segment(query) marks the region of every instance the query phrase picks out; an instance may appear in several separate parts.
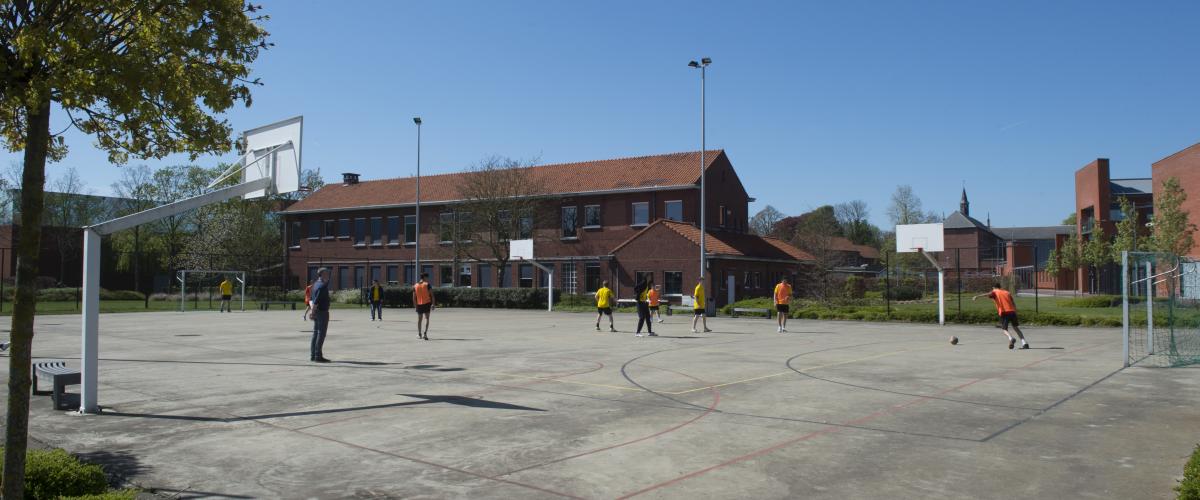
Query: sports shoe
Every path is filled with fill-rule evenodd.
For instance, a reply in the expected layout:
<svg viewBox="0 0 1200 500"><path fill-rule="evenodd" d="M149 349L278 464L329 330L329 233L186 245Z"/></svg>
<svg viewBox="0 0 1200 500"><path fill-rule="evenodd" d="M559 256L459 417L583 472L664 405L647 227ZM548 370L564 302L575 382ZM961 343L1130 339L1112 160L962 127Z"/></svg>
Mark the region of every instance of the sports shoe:
<svg viewBox="0 0 1200 500"><path fill-rule="evenodd" d="M647 335L650 336L658 336L658 335L652 332L651 332Z"/></svg>
<svg viewBox="0 0 1200 500"><path fill-rule="evenodd" d="M640 333L635 333L635 337L642 337L644 336Z"/></svg>
<svg viewBox="0 0 1200 500"><path fill-rule="evenodd" d="M318 357L312 360L312 361L320 363L328 363L332 362L330 360L323 357Z"/></svg>
<svg viewBox="0 0 1200 500"><path fill-rule="evenodd" d="M698 332L695 328L691 329L691 333L698 333Z"/></svg>
<svg viewBox="0 0 1200 500"><path fill-rule="evenodd" d="M785 328L782 328L782 332L786 333L789 331Z"/></svg>
<svg viewBox="0 0 1200 500"><path fill-rule="evenodd" d="M783 333L783 331L784 331L782 327L777 327L777 333Z"/></svg>
<svg viewBox="0 0 1200 500"><path fill-rule="evenodd" d="M1024 343L1020 348L1021 349L1030 349L1030 347L1028 343Z"/></svg>
<svg viewBox="0 0 1200 500"><path fill-rule="evenodd" d="M601 330L599 324L597 324L596 327L596 331L600 331Z"/></svg>
<svg viewBox="0 0 1200 500"><path fill-rule="evenodd" d="M706 327L703 331L706 333L712 332L712 330L707 328Z"/></svg>
<svg viewBox="0 0 1200 500"><path fill-rule="evenodd" d="M1008 348L1011 349L1009 350L1014 349L1015 343L1015 339L1010 338L1008 344Z"/></svg>
<svg viewBox="0 0 1200 500"><path fill-rule="evenodd" d="M660 318L661 319L656 320L660 323L663 323L664 321L664 320Z"/></svg>
<svg viewBox="0 0 1200 500"><path fill-rule="evenodd" d="M609 331L612 332L617 332L617 330L613 327L610 326L610 327Z"/></svg>

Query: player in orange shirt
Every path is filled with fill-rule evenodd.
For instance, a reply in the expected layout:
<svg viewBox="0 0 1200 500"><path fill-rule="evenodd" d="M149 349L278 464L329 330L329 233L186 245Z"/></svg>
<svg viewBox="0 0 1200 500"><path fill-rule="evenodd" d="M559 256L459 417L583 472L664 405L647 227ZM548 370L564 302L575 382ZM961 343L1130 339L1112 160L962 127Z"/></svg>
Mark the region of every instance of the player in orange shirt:
<svg viewBox="0 0 1200 500"><path fill-rule="evenodd" d="M309 313L312 311L311 300L311 293L313 286L313 282L311 279L304 291L304 300L306 308L303 314L303 320L307 321Z"/></svg>
<svg viewBox="0 0 1200 500"><path fill-rule="evenodd" d="M775 306L778 317L778 333L783 333L787 332L786 325L789 313L789 306L792 293L792 288L787 277L781 277L780 281L774 289L774 296Z"/></svg>
<svg viewBox="0 0 1200 500"><path fill-rule="evenodd" d="M654 285L653 289L649 291L648 295L650 312L651 312L651 317L657 316L657 322L663 323L660 308L661 294L659 285Z"/></svg>
<svg viewBox="0 0 1200 500"><path fill-rule="evenodd" d="M1015 345L1015 339L1009 334L1008 329L1010 324L1020 339L1022 344L1021 349L1029 349L1030 347L1020 330L1016 307L1012 295L1007 291L1001 288L1000 283L995 283L991 292L977 295L972 297L972 301L984 296L991 298L995 303L1001 322L1000 327L1005 335L1008 337L1008 348L1013 349Z"/></svg>
<svg viewBox="0 0 1200 500"><path fill-rule="evenodd" d="M413 300L418 316L418 339L429 340L428 333L431 312L435 305L434 297L427 281L428 277L428 273L422 273L418 282L413 286Z"/></svg>

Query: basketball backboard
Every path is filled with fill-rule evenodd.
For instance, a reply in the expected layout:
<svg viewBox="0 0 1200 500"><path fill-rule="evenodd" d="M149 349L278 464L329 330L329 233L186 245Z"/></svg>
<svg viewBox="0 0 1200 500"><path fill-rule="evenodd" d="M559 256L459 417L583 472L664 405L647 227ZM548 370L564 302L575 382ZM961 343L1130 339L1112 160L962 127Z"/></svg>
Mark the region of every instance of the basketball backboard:
<svg viewBox="0 0 1200 500"><path fill-rule="evenodd" d="M916 252L920 249L926 252L944 252L944 236L942 223L935 223L931 224L896 225L896 252L901 253L911 253Z"/></svg>
<svg viewBox="0 0 1200 500"><path fill-rule="evenodd" d="M300 182L303 115L292 118L243 132L242 139L245 154L243 161L246 167L243 171L243 183L266 177L273 177L273 189L256 191L245 195L246 199L257 198L272 194L280 194L298 191Z"/></svg>
<svg viewBox="0 0 1200 500"><path fill-rule="evenodd" d="M533 239L525 239L523 240L510 240L510 259L515 260L534 260Z"/></svg>

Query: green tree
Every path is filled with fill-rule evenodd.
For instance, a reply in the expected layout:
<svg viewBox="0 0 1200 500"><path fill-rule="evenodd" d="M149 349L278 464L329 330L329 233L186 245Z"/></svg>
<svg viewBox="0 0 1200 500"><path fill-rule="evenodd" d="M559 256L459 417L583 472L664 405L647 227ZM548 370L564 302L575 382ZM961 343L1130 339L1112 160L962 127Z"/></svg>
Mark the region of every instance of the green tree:
<svg viewBox="0 0 1200 500"><path fill-rule="evenodd" d="M1069 225L1073 226L1077 224L1077 213L1073 212L1065 218L1064 218L1061 224L1064 225Z"/></svg>
<svg viewBox="0 0 1200 500"><path fill-rule="evenodd" d="M1112 256L1114 261L1118 259L1122 251L1138 251L1140 247L1145 246L1145 240L1139 241L1138 236L1138 230L1141 224L1135 205L1126 197L1122 196L1118 198L1122 219L1116 225L1116 234L1112 242Z"/></svg>
<svg viewBox="0 0 1200 500"><path fill-rule="evenodd" d="M250 64L266 46L267 33L260 25L259 7L236 0L79 0L75 1L23 0L0 3L0 137L11 151L24 151L20 204L23 222L19 232L17 284L13 305L3 481L4 498L23 498L31 353L36 295L33 282L38 273L46 162L61 160L67 152L63 136L50 134L51 109L62 110L76 129L91 135L114 163L124 163L129 157L160 158L173 153L197 155L229 151L232 145L230 124L216 116L239 102L251 104Z"/></svg>
<svg viewBox="0 0 1200 500"><path fill-rule="evenodd" d="M1181 208L1187 197L1177 178L1171 177L1163 182L1161 194L1156 194L1154 202L1154 213L1152 239L1151 247L1158 251L1178 255L1187 255L1192 249L1194 242L1194 237L1197 227L1189 221L1189 213Z"/></svg>

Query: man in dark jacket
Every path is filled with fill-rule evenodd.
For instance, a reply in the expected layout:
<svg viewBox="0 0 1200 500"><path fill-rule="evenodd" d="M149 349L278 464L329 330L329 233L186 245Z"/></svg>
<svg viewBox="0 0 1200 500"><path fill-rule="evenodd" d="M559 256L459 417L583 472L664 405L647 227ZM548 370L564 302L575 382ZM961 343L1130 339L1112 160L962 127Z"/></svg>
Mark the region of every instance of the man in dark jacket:
<svg viewBox="0 0 1200 500"><path fill-rule="evenodd" d="M313 286L311 296L311 305L312 311L311 316L314 326L310 349L310 361L322 363L331 362L323 356L323 345L326 336L329 320L329 307L330 303L328 270L321 267L318 271L318 279Z"/></svg>

